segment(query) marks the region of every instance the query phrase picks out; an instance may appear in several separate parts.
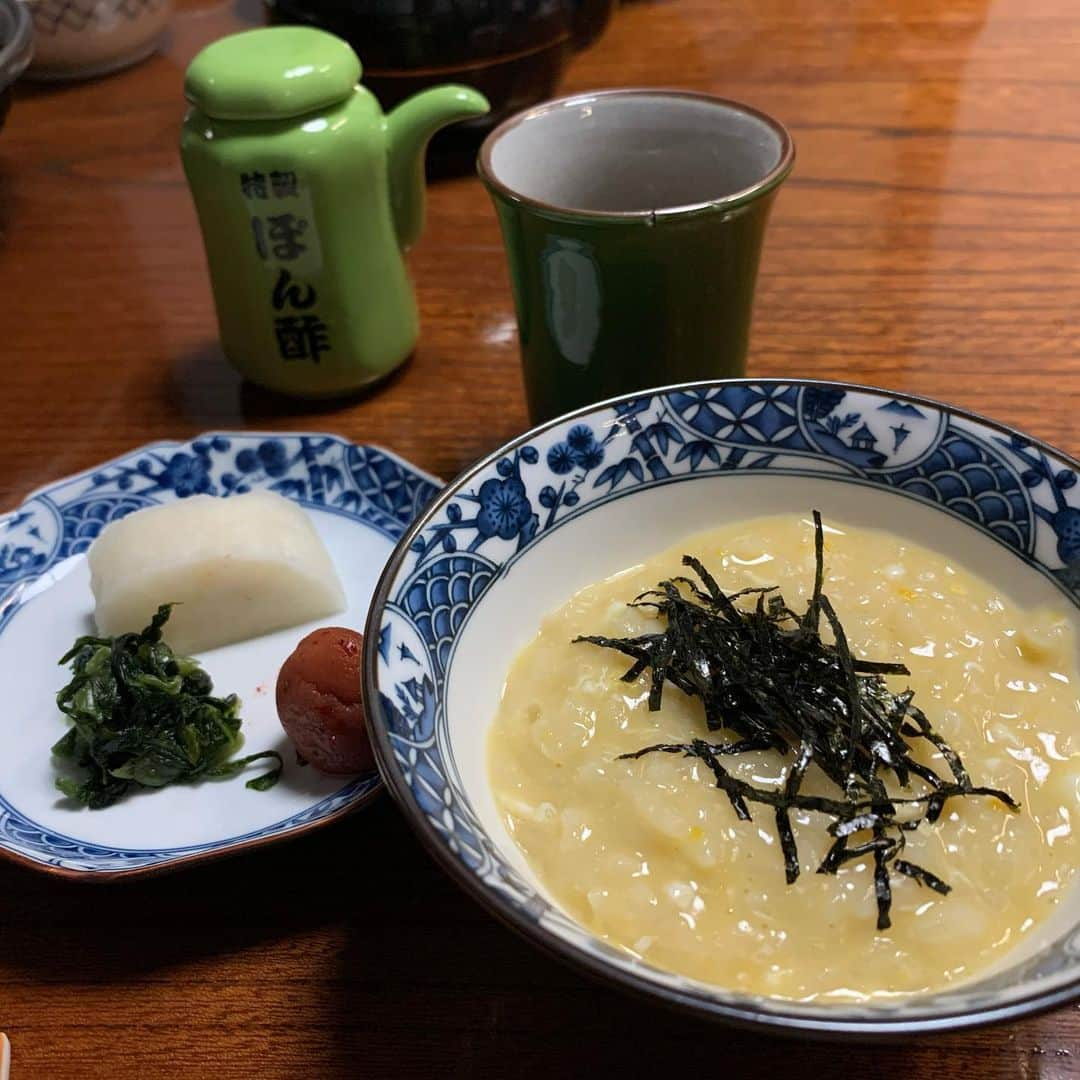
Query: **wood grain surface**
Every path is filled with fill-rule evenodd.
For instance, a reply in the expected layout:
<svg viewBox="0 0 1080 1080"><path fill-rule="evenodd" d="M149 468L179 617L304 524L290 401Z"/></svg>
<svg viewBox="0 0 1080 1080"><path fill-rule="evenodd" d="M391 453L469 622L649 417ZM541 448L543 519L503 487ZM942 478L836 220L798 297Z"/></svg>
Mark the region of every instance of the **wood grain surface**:
<svg viewBox="0 0 1080 1080"><path fill-rule="evenodd" d="M463 1077L692 1075L923 1078L1080 1077L1080 1013L1075 1006L1013 1025L871 1049L798 1043L713 1028L617 994L540 955L483 913L435 869L387 798L366 812L292 843L147 882L90 889L0 864L0 1027L13 1039L13 1078ZM932 395L1018 425L1076 455L1080 450L1080 243L1080 7L1075 0L640 0L626 4L602 42L572 63L565 89L661 84L716 92L757 105L787 122L799 145L795 173L778 198L764 256L751 355L752 374L838 377ZM21 88L0 143L0 283L3 300L3 391L0 395L0 506L11 507L35 486L148 441L216 428L320 428L383 444L447 478L526 426L510 297L495 218L480 184L471 177L437 183L430 192L428 232L410 260L423 310L423 341L408 367L375 394L343 406L288 404L241 385L220 355L197 225L176 155L185 64L210 39L262 19L256 2L181 2L167 52L126 73L69 88Z"/></svg>

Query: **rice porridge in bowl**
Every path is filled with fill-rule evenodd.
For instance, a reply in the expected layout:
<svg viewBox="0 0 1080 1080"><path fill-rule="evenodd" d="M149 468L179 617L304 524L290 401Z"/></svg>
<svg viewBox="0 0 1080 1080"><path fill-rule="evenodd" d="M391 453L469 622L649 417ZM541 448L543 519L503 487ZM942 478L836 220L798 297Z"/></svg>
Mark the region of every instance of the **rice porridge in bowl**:
<svg viewBox="0 0 1080 1080"><path fill-rule="evenodd" d="M666 625L654 609L626 603L686 571L681 556L695 555L725 592L776 585L788 606L801 613L812 599L815 571L813 524L806 515L764 518L693 536L653 558L582 590L543 620L539 634L514 661L489 739L490 781L507 828L557 902L597 935L654 964L707 982L756 993L813 1001L873 999L943 989L988 967L1052 912L1073 874L1077 853L1071 818L1080 788L1080 697L1075 638L1062 610L1025 611L971 572L925 548L880 532L825 522L824 585L855 656L874 661L903 661L911 674L885 676L894 693L906 691L960 758L974 785L1007 791L1021 806L1015 811L993 796L953 797L937 821L891 834L904 839L903 853L886 866L891 896L890 927L875 929L875 862L872 849L847 859L833 873L818 872L836 838L826 830L831 818L809 808L789 814L798 856L798 879L788 884L773 806L749 804L750 819L742 821L703 758L669 751L624 758L650 745L734 744L739 736L706 728L702 700L667 682L658 711L650 711L648 674L621 682L634 657L574 638L584 634L623 639L654 635ZM783 790L797 754L752 748L723 758L729 776L768 791ZM948 762L930 740L910 738L915 761L951 781ZM801 788L809 797L837 798L842 791L813 763ZM913 776L906 790L882 769L889 795L911 797L932 791L927 781ZM894 866L921 866L951 889L944 895ZM846 856L874 842L872 828L852 831ZM759 592L738 598L739 609L754 610Z"/></svg>
<svg viewBox="0 0 1080 1080"><path fill-rule="evenodd" d="M1067 456L986 421L932 402L844 384L737 380L677 387L595 406L528 432L464 473L425 511L382 574L365 631L365 692L373 743L386 784L436 859L474 897L542 947L615 984L706 1016L754 1026L862 1037L971 1026L1071 1000L1080 988L1080 891L1074 823L1080 779L1080 467Z"/></svg>

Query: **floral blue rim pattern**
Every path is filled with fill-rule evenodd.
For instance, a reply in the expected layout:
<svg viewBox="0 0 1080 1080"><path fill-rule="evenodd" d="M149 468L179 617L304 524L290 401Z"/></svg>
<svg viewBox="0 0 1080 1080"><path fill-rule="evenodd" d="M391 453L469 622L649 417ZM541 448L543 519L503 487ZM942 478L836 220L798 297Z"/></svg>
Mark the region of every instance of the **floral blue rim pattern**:
<svg viewBox="0 0 1080 1080"><path fill-rule="evenodd" d="M383 776L435 856L469 891L506 921L557 954L612 975L608 946L583 940L581 932L528 884L489 841L460 781L443 709L446 678L459 637L483 594L522 554L567 520L642 487L676 483L702 474L752 470L784 475L808 475L883 487L936 506L1004 544L1080 606L1080 467L1066 455L986 419L932 401L856 385L807 381L734 380L669 388L599 404L531 431L476 466L448 488L402 541L383 574L370 611L367 632L378 635L380 648L366 656L365 694ZM862 1018L846 1027L773 1004L751 1009L670 986L661 995L743 1023L778 1023L807 1030L868 1034L967 1025L1052 1004L1075 988L997 1011L985 1000L975 1012L941 1010L916 1020ZM1030 961L1041 977L1065 963L1041 954ZM1080 933L1068 945L1080 954Z"/></svg>
<svg viewBox="0 0 1080 1080"><path fill-rule="evenodd" d="M437 482L381 448L354 444L333 435L309 434L210 433L187 443L165 442L148 445L105 464L35 491L17 510L0 517L0 634L18 609L25 589L63 560L84 552L107 523L143 507L201 494L228 496L259 488L271 489L303 505L345 516L395 542L440 489ZM45 866L74 871L121 872L151 868L256 842L324 822L372 797L379 788L379 777L374 773L348 781L339 791L291 817L246 834L211 843L156 850L113 848L77 840L25 818L0 794L0 850Z"/></svg>

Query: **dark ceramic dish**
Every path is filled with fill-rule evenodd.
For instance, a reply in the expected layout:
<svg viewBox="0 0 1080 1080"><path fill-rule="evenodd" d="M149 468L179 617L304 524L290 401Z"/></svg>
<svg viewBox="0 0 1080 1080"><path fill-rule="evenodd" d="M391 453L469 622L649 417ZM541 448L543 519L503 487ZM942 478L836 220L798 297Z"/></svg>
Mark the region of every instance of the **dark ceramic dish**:
<svg viewBox="0 0 1080 1080"><path fill-rule="evenodd" d="M16 0L0 0L0 128L3 123L10 105L11 87L27 66L32 56L32 39L31 18L26 8Z"/></svg>

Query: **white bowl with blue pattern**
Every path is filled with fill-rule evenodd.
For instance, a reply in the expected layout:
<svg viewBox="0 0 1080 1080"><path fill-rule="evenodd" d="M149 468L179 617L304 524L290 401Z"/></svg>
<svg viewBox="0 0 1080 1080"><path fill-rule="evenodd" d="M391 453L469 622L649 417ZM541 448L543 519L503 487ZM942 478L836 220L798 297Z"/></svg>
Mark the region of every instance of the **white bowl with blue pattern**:
<svg viewBox="0 0 1080 1080"><path fill-rule="evenodd" d="M539 945L609 980L700 1013L744 1024L853 1036L878 1036L966 1026L1019 1015L1068 1000L1080 992L1080 899L1076 891L1022 954L968 986L887 1006L830 1006L792 1003L730 992L662 971L598 940L552 903L500 821L486 774L485 742L508 668L517 652L535 636L542 618L582 587L643 560L696 531L767 513L820 511L828 518L891 530L957 559L1026 605L1051 604L1080 614L1080 466L1064 454L996 423L931 401L859 386L806 381L739 380L669 388L593 406L535 429L483 460L445 489L402 539L376 590L367 628L365 686L369 723L384 780L442 867L488 908Z"/></svg>
<svg viewBox="0 0 1080 1080"><path fill-rule="evenodd" d="M276 841L326 824L371 799L380 788L376 770L355 777L332 777L298 765L277 720L274 694L278 668L302 636L316 625L363 626L374 585L398 538L439 489L439 483L387 451L321 434L210 433L187 443L160 442L36 491L18 510L0 517L0 682L5 694L0 716L0 855L64 876L97 880L150 873ZM271 748L281 751L286 763L281 781L268 792L249 791L241 778L134 793L106 809L93 811L74 806L55 789L50 747L67 729L54 698L69 676L57 663L78 635L92 632L93 601L85 552L106 523L141 508L204 493L228 497L257 487L275 491L303 506L328 548L347 594L347 610L328 619L216 649L199 656L219 692L240 695L246 753Z"/></svg>

